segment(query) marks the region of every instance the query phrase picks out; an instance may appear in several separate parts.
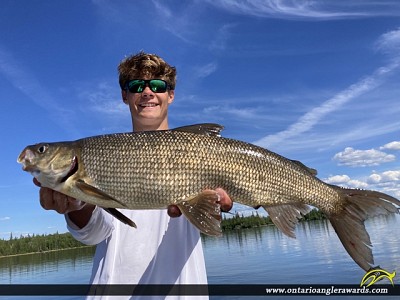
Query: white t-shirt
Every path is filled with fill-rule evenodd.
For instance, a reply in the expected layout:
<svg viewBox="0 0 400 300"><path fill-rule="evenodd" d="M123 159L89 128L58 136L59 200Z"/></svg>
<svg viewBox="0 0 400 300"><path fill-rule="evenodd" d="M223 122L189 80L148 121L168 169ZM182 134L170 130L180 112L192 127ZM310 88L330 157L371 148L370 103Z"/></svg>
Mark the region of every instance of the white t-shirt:
<svg viewBox="0 0 400 300"><path fill-rule="evenodd" d="M199 231L183 216L176 218L169 218L166 209L160 210L119 210L125 215L136 223L136 229L124 224L100 208L96 207L89 222L84 228L80 229L66 217L68 229L76 239L86 244L97 246L94 258L91 280L91 284L207 284L205 264L201 240ZM167 299L192 299L193 297L168 296ZM116 299L116 297L97 297L94 299ZM118 299L130 299L133 297L118 297ZM207 295L195 299L208 299ZM150 299L164 299L165 297L154 297ZM135 295L134 299L142 298ZM143 297L147 300L151 297Z"/></svg>

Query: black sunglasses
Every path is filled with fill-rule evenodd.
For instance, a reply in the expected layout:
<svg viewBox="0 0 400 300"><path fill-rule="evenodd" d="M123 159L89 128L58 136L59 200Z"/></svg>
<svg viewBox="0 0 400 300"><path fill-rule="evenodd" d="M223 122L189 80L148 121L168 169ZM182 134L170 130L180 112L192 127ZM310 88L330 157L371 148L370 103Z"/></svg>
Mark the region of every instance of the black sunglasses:
<svg viewBox="0 0 400 300"><path fill-rule="evenodd" d="M142 93L146 86L147 86L155 93L162 93L166 92L169 87L166 81L159 79L144 80L140 79L135 79L126 83L126 89L130 91L128 92L135 93Z"/></svg>

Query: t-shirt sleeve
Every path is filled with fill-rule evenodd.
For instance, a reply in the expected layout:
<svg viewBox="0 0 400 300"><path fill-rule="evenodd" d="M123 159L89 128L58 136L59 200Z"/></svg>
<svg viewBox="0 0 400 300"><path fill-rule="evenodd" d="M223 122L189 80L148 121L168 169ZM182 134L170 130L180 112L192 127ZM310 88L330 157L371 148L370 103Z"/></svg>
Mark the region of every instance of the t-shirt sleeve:
<svg viewBox="0 0 400 300"><path fill-rule="evenodd" d="M113 220L114 218L100 207L96 206L88 223L84 228L80 228L76 225L69 219L68 214L65 214L66 224L67 222L67 228L74 238L79 241L85 244L90 245L97 245L111 235L111 234L114 229Z"/></svg>

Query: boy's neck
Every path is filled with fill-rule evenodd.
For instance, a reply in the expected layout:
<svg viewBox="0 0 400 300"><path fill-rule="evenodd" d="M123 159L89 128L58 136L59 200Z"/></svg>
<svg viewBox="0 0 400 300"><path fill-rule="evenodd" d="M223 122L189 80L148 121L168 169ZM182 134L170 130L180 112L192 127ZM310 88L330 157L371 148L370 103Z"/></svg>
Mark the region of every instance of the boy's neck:
<svg viewBox="0 0 400 300"><path fill-rule="evenodd" d="M167 120L164 120L164 121L160 123L146 124L141 123L137 122L133 122L133 130L134 132L147 131L166 130L168 130L169 129Z"/></svg>

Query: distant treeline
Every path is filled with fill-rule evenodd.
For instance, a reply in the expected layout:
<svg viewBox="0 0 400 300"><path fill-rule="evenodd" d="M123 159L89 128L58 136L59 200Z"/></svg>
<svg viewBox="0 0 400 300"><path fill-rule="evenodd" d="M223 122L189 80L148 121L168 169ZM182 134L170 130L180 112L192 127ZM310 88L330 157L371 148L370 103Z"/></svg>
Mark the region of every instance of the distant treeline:
<svg viewBox="0 0 400 300"><path fill-rule="evenodd" d="M268 225L274 225L270 217L268 216L260 216L257 211L253 215L244 217L242 214L242 216L238 213L233 217L226 217L222 220L221 225L223 231L227 230L231 230L256 227ZM322 211L314 209L300 219L300 221L319 220L327 218Z"/></svg>
<svg viewBox="0 0 400 300"><path fill-rule="evenodd" d="M49 251L65 249L70 248L75 248L84 246L83 244L74 239L70 233L65 233L61 234L57 233L56 234L44 235L38 235L14 237L11 235L9 240L0 240L0 257L2 256L17 255L21 254L42 252Z"/></svg>
<svg viewBox="0 0 400 300"><path fill-rule="evenodd" d="M58 250L86 246L74 239L70 233L55 234L45 235L38 235L14 237L11 235L9 240L4 240L0 239L0 257L4 256L24 254ZM256 227L267 225L274 225L269 216L260 216L257 211L251 216L244 216L237 213L232 217L226 217L222 219L221 226L223 231ZM312 210L299 221L320 220L325 218L325 215L320 211L316 209Z"/></svg>

